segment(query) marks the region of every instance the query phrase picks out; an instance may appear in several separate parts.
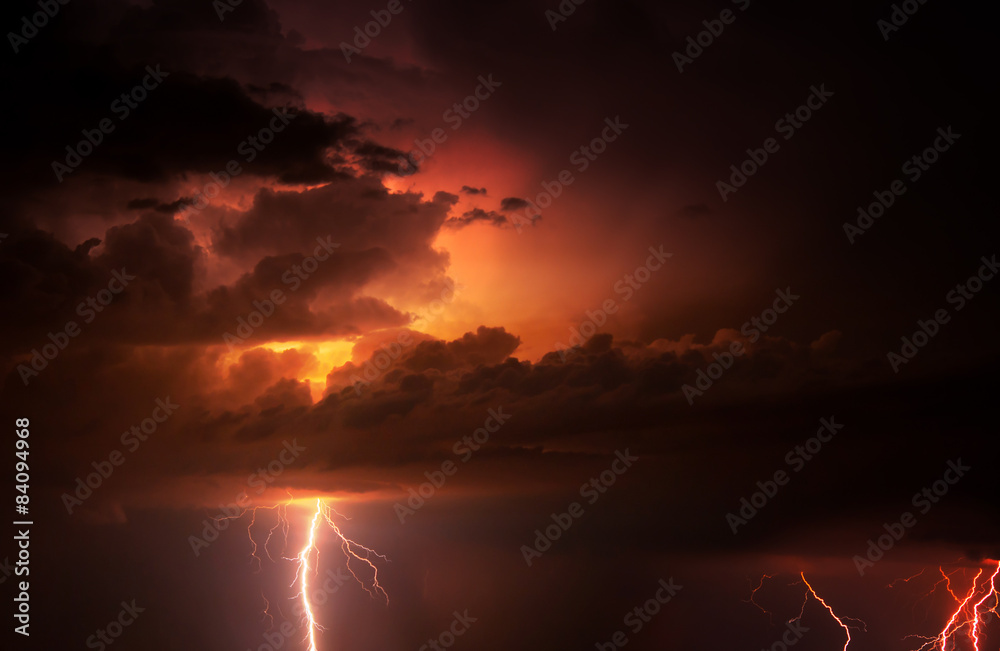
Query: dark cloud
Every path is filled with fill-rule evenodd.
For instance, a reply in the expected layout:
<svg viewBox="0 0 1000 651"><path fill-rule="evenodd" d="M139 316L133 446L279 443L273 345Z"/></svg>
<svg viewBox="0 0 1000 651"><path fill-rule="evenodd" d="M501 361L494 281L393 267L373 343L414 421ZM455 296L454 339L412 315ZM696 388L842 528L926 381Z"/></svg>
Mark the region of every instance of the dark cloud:
<svg viewBox="0 0 1000 651"><path fill-rule="evenodd" d="M421 372L433 369L440 371L446 371L468 367L472 368L501 362L514 352L520 343L519 338L505 331L503 327L491 328L480 326L475 334L467 333L460 339L449 342L420 342L415 348L401 363L405 367L416 372Z"/></svg>
<svg viewBox="0 0 1000 651"><path fill-rule="evenodd" d="M76 181L81 177L105 174L146 182L164 181L188 173L221 173L233 159L249 174L273 177L285 183L312 183L333 178L336 172L326 159L326 150L342 145L345 139L358 131L354 120L344 115L329 119L311 112L291 109L282 121L273 110L254 102L240 85L231 79L203 78L183 71L163 69L163 79L133 110L114 99L149 76L145 68L115 69L100 67L86 57L70 70L60 67L46 74L50 83L42 84L36 79L24 80L39 96L39 101L61 105L69 103L83 107L69 121L48 112L29 111L15 116L26 130L42 135L28 140L15 135L9 144L25 161L15 177L8 179L18 191L57 186L60 179ZM115 130L102 136L93 153L80 159L67 152L66 147L77 150L77 144L85 140L80 130L95 130L102 119L108 119ZM266 146L253 147L248 140L273 126L281 129ZM57 176L53 169L53 162L65 165Z"/></svg>
<svg viewBox="0 0 1000 651"><path fill-rule="evenodd" d="M506 212L520 210L529 207L530 204L525 200L515 197L506 197L501 200L501 210Z"/></svg>
<svg viewBox="0 0 1000 651"><path fill-rule="evenodd" d="M130 210L138 210L154 208L162 204L157 198L143 198L141 199L133 199L128 202L127 207Z"/></svg>
<svg viewBox="0 0 1000 651"><path fill-rule="evenodd" d="M479 208L475 208L465 212L459 217L454 217L450 218L445 222L445 226L456 228L460 228L478 222L484 222L491 225L502 227L508 224L508 220L505 216L493 211L486 211Z"/></svg>
<svg viewBox="0 0 1000 651"><path fill-rule="evenodd" d="M153 209L158 212L170 215L175 214L194 204L194 199L183 197L174 201L167 203L162 202L155 198L148 198L136 199L130 200L125 207L130 210L138 210Z"/></svg>
<svg viewBox="0 0 1000 651"><path fill-rule="evenodd" d="M354 148L353 153L361 159L361 167L366 170L376 172L396 173L400 168L400 159L405 160L406 156L405 152L378 144L370 141L365 141Z"/></svg>
<svg viewBox="0 0 1000 651"><path fill-rule="evenodd" d="M344 179L316 188L303 191L283 191L261 190L255 196L252 205L243 213L226 210L219 210L221 224L214 236L214 249L221 254L245 261L257 259L260 255L299 252L307 257L318 247L317 241L329 241L337 245L336 261L348 259L355 254L384 260L382 271L398 275L400 282L408 284L425 279L443 271L445 256L432 248L432 241L445 219L451 204L439 195L430 203L413 193L389 193L377 178L362 177L358 179ZM375 268L361 267L370 271L357 278L362 282L375 279ZM341 263L336 262L332 265L323 264L320 269L334 268Z"/></svg>
<svg viewBox="0 0 1000 651"><path fill-rule="evenodd" d="M0 252L0 267L8 271L2 303L20 307L21 319L7 324L6 346L24 352L38 345L37 332L62 328L69 320L87 320L87 340L96 341L108 339L135 344L196 341L219 342L225 332L236 333L239 321L269 301L274 291L281 292L282 304L273 308L257 336L294 338L321 335L360 335L369 329L405 325L411 318L380 299L363 295L363 287L369 280L394 271L407 257L421 259L424 252L412 250L413 242L399 242L399 249L384 248L389 242L363 242L361 247L323 248L323 243L337 244L326 236L313 239L303 252L261 257L251 270L229 285L199 289L205 253L195 242L191 231L171 216L148 211L135 222L109 228L103 242L90 240L73 251L43 232L15 234ZM84 302L105 288L116 274L124 274L129 283L100 314L91 313ZM311 257L318 251L328 259L321 263ZM90 251L101 243L100 254L92 257ZM314 303L321 292L325 300ZM313 268L305 259L312 258Z"/></svg>
<svg viewBox="0 0 1000 651"><path fill-rule="evenodd" d="M476 188L465 185L463 185L461 190L464 194L473 195L486 195L487 191L486 188Z"/></svg>
<svg viewBox="0 0 1000 651"><path fill-rule="evenodd" d="M304 104L304 99L299 91L286 83L274 81L265 86L261 86L251 83L246 86L248 92L256 101L265 106L276 106L278 107L292 105L300 107Z"/></svg>
<svg viewBox="0 0 1000 651"><path fill-rule="evenodd" d="M520 489L529 493L564 484L571 486L616 449L627 447L644 461L625 493L671 520L685 518L684 531L662 532L662 544L683 547L720 543L721 517L758 478L783 467L785 454L814 433L821 418L833 418L845 428L801 476L798 492L754 530L772 535L806 523L818 526L855 508L859 535L867 529L866 514L897 506L894 497L876 489L883 481L920 488L954 456L973 456L990 443L987 436L967 436L960 446L945 439L907 450L899 462L888 468L873 451L935 431L947 419L956 391L954 381L920 380L905 387L886 381L860 360L846 364L824 338L808 345L770 337L753 344L690 406L681 390L739 336L723 331L712 342L662 341L647 345L595 336L564 362L555 351L536 364L511 357L519 340L502 328L482 328L451 341L423 340L405 348L384 373L357 393L349 384L313 405L304 384L292 378L309 359L300 352L249 351L221 378L212 358L202 359L194 349L127 354L112 364L93 365L94 358L72 349L59 360L61 379L91 376L110 392L106 400L128 402L129 413L104 415L82 427L57 429L81 442L142 416L155 395L168 394L185 408L170 426L190 435L161 443L159 459L146 465L144 473L107 490L101 499L134 503L128 492L142 481L141 494L151 494L181 466L191 471L190 485L200 485L199 472L236 472L293 437L310 450L310 459L321 460L322 471L299 469L282 482L303 489L347 485L355 468L379 468L384 481L402 481L440 463L454 442L481 425L490 408L512 415L510 421L477 456L477 466L462 481L494 495L507 494L510 473L527 477ZM690 518L684 491L665 498L653 489L667 472L677 484L720 473L729 477L725 483L699 483L699 517ZM976 543L991 529L944 520L927 529L942 540ZM824 472L849 461L858 469L853 480L829 495ZM915 392L928 400L920 413L900 416L899 408ZM600 536L605 527L642 525L624 512L583 537ZM64 419L71 422L89 397L68 395ZM72 448L64 453L68 476L88 460L72 458ZM16 383L7 382L3 393L9 400L23 395ZM740 546L760 539L751 533L723 544ZM974 385L983 378L975 373L954 378ZM980 489L994 481L984 474L973 481ZM893 429L882 427L882 416L896 419ZM38 391L26 395L25 409L38 399ZM795 519L784 516L808 505ZM956 426L972 426L971 414ZM39 377L43 387L53 376Z"/></svg>
<svg viewBox="0 0 1000 651"><path fill-rule="evenodd" d="M451 206L455 204L459 201L459 197L457 195L443 191L437 191L434 196L433 201L437 203L445 204Z"/></svg>

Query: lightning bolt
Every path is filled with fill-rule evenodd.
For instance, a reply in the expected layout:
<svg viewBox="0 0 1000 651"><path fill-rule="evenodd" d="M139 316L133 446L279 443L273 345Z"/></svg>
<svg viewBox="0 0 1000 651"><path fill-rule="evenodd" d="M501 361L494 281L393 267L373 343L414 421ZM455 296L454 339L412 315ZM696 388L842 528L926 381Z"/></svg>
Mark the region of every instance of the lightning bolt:
<svg viewBox="0 0 1000 651"><path fill-rule="evenodd" d="M772 575L762 574L759 584L752 591L749 599L744 601L747 603L751 603L764 613L769 615L773 623L773 614L764 608L755 600L758 591L760 591L763 587L765 579L769 579L775 577Z"/></svg>
<svg viewBox="0 0 1000 651"><path fill-rule="evenodd" d="M984 594L980 601L976 603L972 611L973 619L970 635L974 644L974 648L978 651L980 647L979 628L980 624L984 622L988 613L998 614L996 610L997 606L1000 605L1000 597L997 592L996 581L998 574L1000 574L1000 562L997 562L996 568L990 578L989 585L989 590L985 590L986 586L984 582ZM993 600L993 607L987 608L986 603L991 597ZM986 609L981 615L980 608Z"/></svg>
<svg viewBox="0 0 1000 651"><path fill-rule="evenodd" d="M312 519L309 534L308 542L297 557L299 564L296 579L300 576L301 588L299 595L302 599L307 625L307 635L309 642L309 651L317 651L316 640L316 631L320 628L316 621L311 604L308 598L308 576L310 568L310 555L314 553L318 561L319 552L316 546L316 532L322 513L321 501L317 500L317 509Z"/></svg>
<svg viewBox="0 0 1000 651"><path fill-rule="evenodd" d="M260 572L262 565L263 558L259 553L262 546L267 557L273 563L274 559L271 555L268 547L276 531L281 531L282 541L286 540L289 529L289 522L287 516L287 507L293 502L293 498L289 494L289 501L270 506L258 506L247 508L232 516L214 518L216 522L223 520L239 520L249 512L252 516L246 528L251 548L251 563L256 565L255 572ZM277 515L277 522L269 529L267 537L262 545L258 545L253 533L254 526L257 522L257 515L260 510L274 511Z"/></svg>
<svg viewBox="0 0 1000 651"><path fill-rule="evenodd" d="M294 558L282 557L282 559L294 563L296 567L292 586L298 586L298 591L293 598L302 601L302 625L306 631L304 639L308 644L308 651L318 651L317 632L324 630L317 619L316 610L310 599L310 575L317 574L320 551L320 529L325 525L329 527L340 542L340 547L346 558L346 568L351 575L373 599L378 599L388 605L389 601L387 594L379 582L379 572L375 560L388 562L388 558L344 535L334 517L346 518L321 498L317 498L309 523L308 535L305 544ZM288 508L295 500L289 493L289 500L270 506L257 506L245 509L237 515L220 519L236 520L244 517L248 512L252 515L246 529L251 548L251 562L259 573L264 557L273 562L275 558L271 555L272 538L280 537L284 549L290 528ZM258 511L272 511L277 515L276 522L270 527L264 541L259 543L255 533ZM272 605L262 593L265 606L261 618L273 622Z"/></svg>
<svg viewBox="0 0 1000 651"><path fill-rule="evenodd" d="M831 606L822 598L818 594L805 577L804 572L800 572L801 581L806 587L801 608L798 615L786 621L790 623L804 618L806 608L809 602L810 596L822 605L847 634L847 640L844 645L843 651L847 650L852 639L850 630L855 627L867 632L867 625L861 620L855 618L838 616ZM753 604L763 612L771 616L772 614L761 606L755 601L756 595L763 587L765 579L772 579L775 575L763 574L757 587L753 589L750 598L747 602ZM796 581L788 585L798 585L800 581Z"/></svg>
<svg viewBox="0 0 1000 651"><path fill-rule="evenodd" d="M844 630L847 636L847 638L842 651L846 651L852 639L850 631L852 627L847 625L835 612L831 606L827 604L825 600L820 597L805 577L804 572L800 572L800 575L809 592L818 602L824 606L831 615ZM866 624L860 620L848 617L843 618L860 624L862 629L866 631ZM804 612L805 603L803 603L803 610Z"/></svg>
<svg viewBox="0 0 1000 651"><path fill-rule="evenodd" d="M341 515L321 499L317 499L315 512L312 517L307 543L293 560L298 563L295 582L300 585L300 592L296 596L301 598L303 604L305 624L307 628L308 651L317 651L316 638L317 631L323 630L316 620L313 607L309 600L308 579L310 571L315 567L310 560L314 558L318 563L319 551L317 544L317 531L324 522L332 529L341 541L341 548L347 557L347 568L352 575L373 598L380 597L388 604L388 596L378 581L378 569L371 559L373 555L383 560L387 559L373 550L344 536L333 518L334 515ZM372 577L370 586L358 576L351 566L351 559L366 565L372 570Z"/></svg>
<svg viewBox="0 0 1000 651"><path fill-rule="evenodd" d="M955 606L940 632L934 636L908 635L903 639L915 638L924 641L915 651L955 651L960 648L976 651L985 651L984 628L991 618L1000 616L1000 560L989 559L975 571L970 587L964 591L955 586L957 582L964 583L968 574L964 567L945 572L944 566L939 566L936 573L941 576L918 601L925 599L940 591L947 593L954 602ZM791 618L789 622L801 620L811 597L821 604L845 632L847 638L842 651L847 651L852 639L851 629L867 630L865 623L858 619L839 615L816 591L806 578L804 572L800 572L800 578L806 589L801 609L797 617ZM746 602L753 604L763 612L771 614L756 602L757 593L763 588L765 580L774 576L764 574ZM885 588L894 588L901 584L907 584L928 573L925 569L913 575L893 581ZM965 639L963 646L959 646L959 639Z"/></svg>
<svg viewBox="0 0 1000 651"><path fill-rule="evenodd" d="M955 601L959 600L952 587L951 582L951 576L958 573L961 570L957 569L950 574L947 574L943 569L943 567L939 567L938 570L942 577L942 578L935 583L932 587L924 596L928 597L936 591L943 583L945 588Z"/></svg>
<svg viewBox="0 0 1000 651"><path fill-rule="evenodd" d="M909 577L895 580L886 586L886 588L895 588L897 584L902 583L908 583L912 580L921 576L926 572L926 567L919 572Z"/></svg>
<svg viewBox="0 0 1000 651"><path fill-rule="evenodd" d="M261 621L268 620L270 629L274 626L274 617L271 611L271 603L267 598L262 592L261 596L264 602L264 607L262 611Z"/></svg>
<svg viewBox="0 0 1000 651"><path fill-rule="evenodd" d="M980 584L979 580L986 572L985 568L979 568L968 591L963 597L959 597L952 587L951 577L958 571L948 574L939 566L939 571L943 578L938 581L925 596L932 594L944 582L947 591L957 605L944 627L938 634L932 637L917 635L905 636L926 640L916 651L945 651L956 648L958 636L964 632L965 637L971 642L973 651L981 651L981 628L986 622L990 614L998 615L997 609L1000 604L1000 594L997 587L997 579L1000 574L1000 561L990 560L986 566L993 565L992 574Z"/></svg>

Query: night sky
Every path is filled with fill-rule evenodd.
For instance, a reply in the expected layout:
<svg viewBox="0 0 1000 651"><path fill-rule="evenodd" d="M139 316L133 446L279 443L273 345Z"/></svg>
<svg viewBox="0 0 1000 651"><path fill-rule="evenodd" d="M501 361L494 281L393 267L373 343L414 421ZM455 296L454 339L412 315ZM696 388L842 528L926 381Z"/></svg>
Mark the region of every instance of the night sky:
<svg viewBox="0 0 1000 651"><path fill-rule="evenodd" d="M4 7L3 172L0 176L0 414L5 422L12 523L0 554L7 621L3 648L213 651L641 650L992 651L1000 650L997 389L1000 248L995 192L993 26L977 3L580 0L322 2L318 0L38 0Z"/></svg>

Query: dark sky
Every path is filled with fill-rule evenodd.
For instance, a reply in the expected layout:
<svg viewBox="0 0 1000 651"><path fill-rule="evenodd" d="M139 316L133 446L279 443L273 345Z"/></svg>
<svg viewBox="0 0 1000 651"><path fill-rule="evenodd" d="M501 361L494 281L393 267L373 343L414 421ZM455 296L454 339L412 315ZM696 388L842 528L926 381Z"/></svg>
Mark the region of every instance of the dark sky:
<svg viewBox="0 0 1000 651"><path fill-rule="evenodd" d="M14 649L101 648L96 634L128 607L144 609L106 647L118 651L286 649L421 650L430 638L454 649L666 649L769 649L792 630L800 650L867 650L987 651L1000 643L993 582L1000 558L995 393L998 249L991 139L992 31L982 8L971 3L551 2L472 3L423 0L367 4L288 0L45 1L7 6L0 262L0 411L8 424L27 419L6 441L27 440L31 527L30 576L1 572L8 606L30 579L30 638L7 631ZM870 568L859 562L872 540L902 531ZM337 588L308 599L317 630L301 618L302 560L308 589ZM562 521L557 540L539 537ZM17 558L11 537L0 558Z"/></svg>

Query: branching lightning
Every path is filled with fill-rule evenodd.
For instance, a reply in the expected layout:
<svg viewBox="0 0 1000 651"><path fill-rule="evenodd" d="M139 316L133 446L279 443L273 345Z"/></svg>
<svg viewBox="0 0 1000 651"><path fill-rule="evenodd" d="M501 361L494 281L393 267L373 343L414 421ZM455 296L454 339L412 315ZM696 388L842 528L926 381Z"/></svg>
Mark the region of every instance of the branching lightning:
<svg viewBox="0 0 1000 651"><path fill-rule="evenodd" d="M243 510L233 516L216 518L216 521L223 520L237 520L243 517L247 512L251 513L251 519L247 526L248 539L251 545L251 563L256 565L256 571L260 571L263 559L260 555L260 548L263 547L265 556L273 562L274 558L270 555L269 544L276 531L281 531L282 542L286 541L289 529L289 522L287 516L287 508L294 500L290 497L288 501L271 506L258 506ZM254 536L253 531L257 516L260 510L267 510L274 511L277 515L277 523L269 529L268 534L263 544L259 546Z"/></svg>
<svg viewBox="0 0 1000 651"><path fill-rule="evenodd" d="M920 601L940 593L954 603L943 626L934 636L908 635L903 639L917 639L923 643L912 651L986 651L985 627L994 618L1000 618L1000 560L989 559L977 568L958 568L946 571L945 566L938 566L936 573L925 569L905 578L897 579L885 586L888 590L922 581L936 580L926 592L922 594ZM827 601L820 596L805 576L804 572L800 572L801 582L806 588L800 612L788 622L794 622L803 619L810 597L822 605L847 635L842 651L847 651L852 641L852 629L867 630L866 624L858 619L839 615ZM774 575L763 574L746 601L765 613L772 614L755 600L768 579L773 579ZM971 574L971 585L962 588Z"/></svg>
<svg viewBox="0 0 1000 651"><path fill-rule="evenodd" d="M388 595L379 583L378 568L374 560L389 561L386 557L367 547L345 536L335 520L335 516L347 519L321 498L317 498L311 517L306 542L295 557L279 556L284 560L294 563L296 567L292 586L298 586L298 591L293 598L301 600L302 624L306 632L304 638L308 645L307 651L318 651L317 632L324 630L317 619L316 610L310 599L310 575L317 574L320 551L320 530L325 523L340 541L340 547L346 558L346 571L374 598L389 604ZM259 573L264 558L274 562L276 557L271 554L272 540L277 535L281 540L282 549L286 546L290 527L288 508L295 500L290 495L289 500L272 506L252 507L226 519L240 519L250 511L251 517L246 529L251 547L251 562ZM260 544L254 534L258 513L261 509L276 513L277 521L268 530L265 540ZM262 619L270 621L273 627L272 605L263 593L264 606ZM367 567L370 572L370 578L360 575L357 570L359 564Z"/></svg>
<svg viewBox="0 0 1000 651"><path fill-rule="evenodd" d="M761 590L763 587L765 579L774 578L774 575L763 574L756 588L753 589L749 599L744 601L752 604L770 617L773 623L773 617L772 613L761 606L756 600L757 592Z"/></svg>
<svg viewBox="0 0 1000 651"><path fill-rule="evenodd" d="M308 651L317 651L316 632L323 629L317 622L314 613L313 607L309 600L308 576L315 567L311 563L312 557L318 561L319 553L316 540L318 527L325 521L341 541L341 548L347 556L347 568L352 575L373 598L380 597L388 604L388 596L378 581L378 569L371 560L372 555L384 560L388 559L373 550L344 536L332 517L339 514L330 506L317 498L316 509L312 517L307 543L293 560L298 563L295 580L300 586L300 591L297 595L302 601L309 645ZM356 574L350 563L352 559L367 565L373 573L370 586Z"/></svg>
<svg viewBox="0 0 1000 651"><path fill-rule="evenodd" d="M805 614L805 610L811 597L824 607L838 624L847 633L847 639L842 650L846 651L852 639L851 634L851 628L867 631L867 624L859 619L843 616L839 616L829 604L817 594L815 590L805 577L804 572L800 572L801 583L805 585L806 589L804 593L802 605L798 615L787 620L788 623L802 620ZM763 608L755 599L758 592L762 589L765 579L772 579L774 575L763 574L757 588L754 588L747 602L754 605L763 612L771 616L771 612ZM792 585L798 585L800 581L795 581Z"/></svg>
<svg viewBox="0 0 1000 651"><path fill-rule="evenodd" d="M942 566L938 568L942 578L936 582L926 596L935 592L942 584L957 605L941 631L935 636L910 635L906 638L916 638L925 641L916 651L948 651L959 648L957 640L963 636L971 646L972 651L982 651L981 644L982 627L991 615L998 616L997 609L1000 605L1000 593L998 593L997 580L1000 573L1000 561L991 560L987 562L987 568L979 568L972 580L972 584L964 595L957 594L952 586L952 578L958 571L946 574Z"/></svg>
<svg viewBox="0 0 1000 651"><path fill-rule="evenodd" d="M846 651L852 639L850 629L859 627L857 625L851 626L845 623L844 619L860 624L860 629L867 631L866 624L860 620L848 617L841 618L825 600L818 595L812 586L804 576L804 572L800 572L800 575L809 592L820 604L822 604L845 632L847 637L843 650Z"/></svg>

